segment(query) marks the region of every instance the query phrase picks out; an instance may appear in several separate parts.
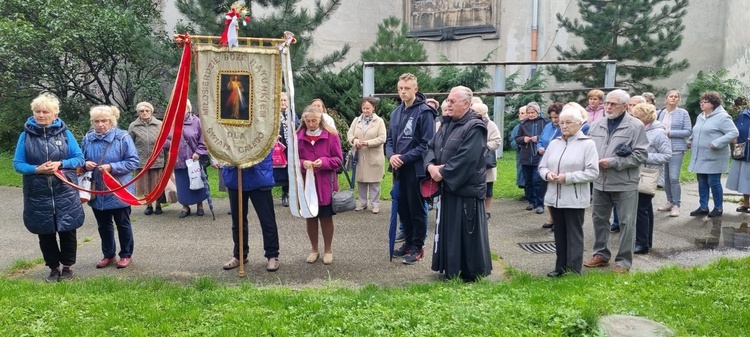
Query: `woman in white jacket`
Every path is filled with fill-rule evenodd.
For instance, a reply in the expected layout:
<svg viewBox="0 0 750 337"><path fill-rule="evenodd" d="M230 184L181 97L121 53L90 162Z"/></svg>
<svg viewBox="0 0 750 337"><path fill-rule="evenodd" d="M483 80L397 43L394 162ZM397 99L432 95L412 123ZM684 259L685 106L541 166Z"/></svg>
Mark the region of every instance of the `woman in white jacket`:
<svg viewBox="0 0 750 337"><path fill-rule="evenodd" d="M556 262L555 269L546 276L553 277L561 276L567 272L580 273L583 261L583 226L585 209L590 205L590 193L589 183L595 180L599 174L598 155L594 141L580 130L583 123L583 116L584 108L576 103L568 103L563 108L558 121L563 135L551 141L542 158L539 165L539 173L542 179L547 181L548 186L544 198L544 204L549 207L555 224Z"/></svg>

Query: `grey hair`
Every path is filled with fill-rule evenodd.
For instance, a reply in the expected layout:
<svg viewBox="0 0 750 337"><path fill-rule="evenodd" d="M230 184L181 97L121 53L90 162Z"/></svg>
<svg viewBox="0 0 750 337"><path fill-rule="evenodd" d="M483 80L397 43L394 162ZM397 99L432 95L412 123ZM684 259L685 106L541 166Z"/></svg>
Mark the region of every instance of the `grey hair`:
<svg viewBox="0 0 750 337"><path fill-rule="evenodd" d="M643 96L646 101L648 102L649 100L653 102L655 102L655 95L653 93L649 92L645 92L640 96Z"/></svg>
<svg viewBox="0 0 750 337"><path fill-rule="evenodd" d="M536 102L531 102L526 105L527 110L527 114L529 108L533 108L537 113L541 114L541 109L538 103Z"/></svg>
<svg viewBox="0 0 750 337"><path fill-rule="evenodd" d="M187 113L191 113L192 111L192 105L190 100L188 99L186 99L186 111Z"/></svg>
<svg viewBox="0 0 750 337"><path fill-rule="evenodd" d="M587 111L579 104L575 102L571 102L564 105L561 112L559 117L561 118L564 116L570 116L574 122L579 123L583 122L584 120L583 114Z"/></svg>
<svg viewBox="0 0 750 337"><path fill-rule="evenodd" d="M486 116L488 112L488 107L486 104L480 103L475 103L470 107L479 114L483 116Z"/></svg>
<svg viewBox="0 0 750 337"><path fill-rule="evenodd" d="M471 101L473 97L473 91L467 87L463 86L456 86L451 89L451 91L459 91L461 94L463 99L465 99L471 102Z"/></svg>
<svg viewBox="0 0 750 337"><path fill-rule="evenodd" d="M634 99L638 101L638 103L648 103L645 97L644 97L640 95L635 95L637 96L633 96L628 100Z"/></svg>
<svg viewBox="0 0 750 337"><path fill-rule="evenodd" d="M607 94L605 99L607 99L610 97L616 98L618 99L620 104L627 104L630 98L630 95L625 91L621 89L615 89Z"/></svg>

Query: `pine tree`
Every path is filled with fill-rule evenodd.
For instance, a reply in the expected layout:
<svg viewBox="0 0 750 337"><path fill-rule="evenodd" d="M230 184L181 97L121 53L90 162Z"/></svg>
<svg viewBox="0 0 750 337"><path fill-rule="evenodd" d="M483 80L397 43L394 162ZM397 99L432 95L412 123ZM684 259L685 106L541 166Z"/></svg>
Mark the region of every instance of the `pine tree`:
<svg viewBox="0 0 750 337"><path fill-rule="evenodd" d="M350 48L348 44L344 44L340 50L334 51L319 59L307 58L308 52L313 43L313 33L322 24L338 9L343 0L331 0L325 3L319 0L315 2L315 6L311 11L306 8L297 8L298 0L253 0L252 4L271 9L270 14L262 17L252 15L250 23L245 26L240 25L240 37L252 37L281 38L285 30L293 32L297 41L290 50L296 79L325 70L335 63L343 60ZM214 36L220 36L224 28L224 20L223 15L236 0L177 0L175 3L180 13L184 15L188 22L176 26L177 33L187 32L194 34ZM249 7L252 2L248 0L243 3Z"/></svg>
<svg viewBox="0 0 750 337"><path fill-rule="evenodd" d="M560 54L559 60L612 59L618 61L615 86L628 88L639 93L645 91L662 91L647 82L668 77L673 73L687 69L690 63L685 59L676 62L670 57L670 53L678 49L683 41L682 33L685 27L682 20L687 11L688 0L634 0L622 1L600 0L579 0L578 6L582 21L568 19L557 13L558 24L568 32L583 39L585 48L581 49L574 47L564 50L558 46L556 48ZM551 73L558 82L578 82L587 87L599 87L603 85L605 68L601 65L581 65L573 67L550 67Z"/></svg>

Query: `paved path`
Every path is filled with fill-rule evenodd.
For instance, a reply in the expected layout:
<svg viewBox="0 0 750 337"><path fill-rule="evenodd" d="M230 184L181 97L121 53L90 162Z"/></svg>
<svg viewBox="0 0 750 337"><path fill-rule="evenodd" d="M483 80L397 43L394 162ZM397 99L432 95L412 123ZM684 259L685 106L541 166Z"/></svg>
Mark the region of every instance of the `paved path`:
<svg viewBox="0 0 750 337"><path fill-rule="evenodd" d="M202 276L212 277L227 283L250 282L264 286L315 287L330 284L357 287L367 284L394 285L435 281L441 278L430 270L431 253L427 253L423 262L409 267L396 259L389 263L387 248L387 236L390 202L382 201L380 214L352 211L335 216L334 263L328 267L319 262L311 265L304 262L310 250L303 219L294 218L277 200L275 209L278 220L281 249L281 269L274 273L266 273L258 222L250 218L250 260L246 268L246 278L237 278L237 271L223 271L221 267L231 255L232 244L227 199L214 200L217 218L191 216L178 220L179 206L173 205L166 208L163 215L143 216L143 208L134 208L132 216L135 239L135 249L132 266L125 269L109 268L98 270L93 266L102 258L95 221L88 205L85 224L79 231L78 261L74 268L78 278L89 278L105 275L129 279L154 277L183 282ZM690 217L686 214L697 207L697 186L692 184L685 187L684 193L683 217L671 218L659 211L656 217L654 247L649 255L635 257L633 272L651 270L670 264L685 266L705 264L722 256L737 257L750 255L747 250L728 247L737 244L746 247L750 245L747 226L740 223L750 221L750 215L734 213L735 204L727 201L725 215L718 221ZM540 227L547 217L524 210L525 203L507 200L493 200L490 223L490 243L493 253L500 257L492 279L501 279L503 264L534 275L545 275L554 266L554 254L531 254L521 249L518 243L553 241L552 233ZM4 204L0 217L0 231L4 234L0 251L0 270L5 271L17 260L31 260L41 257L36 236L27 232L22 222L22 193L20 188L0 187L0 198ZM593 233L590 213L587 213L584 228L586 246L585 257L590 257ZM15 277L40 280L48 273L48 269L41 265ZM657 206L664 202L664 192L659 192L653 204ZM430 236L434 227L434 211L431 216ZM429 239L425 252L431 252L432 245ZM611 242L615 252L617 233Z"/></svg>

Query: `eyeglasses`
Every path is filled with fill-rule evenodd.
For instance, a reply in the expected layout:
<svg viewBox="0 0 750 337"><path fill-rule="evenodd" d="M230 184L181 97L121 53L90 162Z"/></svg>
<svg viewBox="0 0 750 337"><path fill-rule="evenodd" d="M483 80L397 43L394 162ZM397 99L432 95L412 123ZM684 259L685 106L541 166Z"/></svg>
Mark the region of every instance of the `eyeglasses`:
<svg viewBox="0 0 750 337"><path fill-rule="evenodd" d="M144 112L150 112L150 110L146 109L140 109L136 111L139 113Z"/></svg>
<svg viewBox="0 0 750 337"><path fill-rule="evenodd" d="M609 102L605 102L604 105L607 106L615 106L624 104L625 103Z"/></svg>

